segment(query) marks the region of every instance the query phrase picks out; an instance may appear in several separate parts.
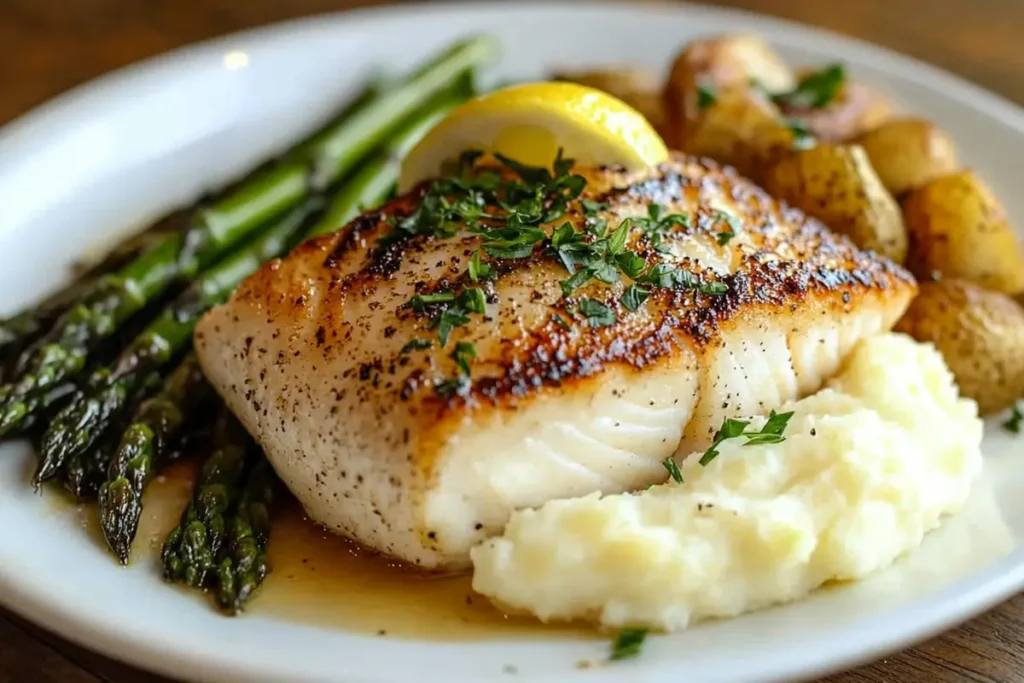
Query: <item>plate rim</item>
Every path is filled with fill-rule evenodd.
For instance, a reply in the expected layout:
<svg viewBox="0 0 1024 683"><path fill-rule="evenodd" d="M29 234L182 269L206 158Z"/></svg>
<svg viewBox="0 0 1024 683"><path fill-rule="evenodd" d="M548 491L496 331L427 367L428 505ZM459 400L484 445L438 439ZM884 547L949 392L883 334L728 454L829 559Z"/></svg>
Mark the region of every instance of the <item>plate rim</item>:
<svg viewBox="0 0 1024 683"><path fill-rule="evenodd" d="M290 34L300 34L324 22L366 25L370 31L374 22L386 23L393 18L448 12L465 13L524 11L594 11L605 7L642 13L661 12L676 18L691 10L724 22L731 18L760 23L781 37L793 33L805 39L837 41L844 52L871 61L884 60L888 70L902 78L942 89L947 98L958 100L1024 134L1024 107L960 76L896 50L827 29L784 18L741 9L667 0L597 0L585 3L572 0L522 0L511 6L501 0L444 1L374 6L318 13L234 32L190 43L102 74L49 99L0 127L0 154L12 147L31 144L59 119L95 105L108 93L120 91L137 81L150 82L165 73L181 73L196 67L191 66L237 44L253 45L284 39ZM812 656L797 668L783 664L780 669L746 681L802 680L859 664L901 649L964 622L1002 602L1024 586L1024 548L1017 548L1001 559L932 594L922 596L886 612L886 620L902 624L898 629L861 633L862 628L880 618L878 614L861 617L833 633L830 639L842 640L857 632L857 647ZM18 585L17 578L0 566L0 604L25 620L75 644L108 657L154 673L198 681L271 681L253 668L241 666L229 655L192 661L186 653L142 637L123 637L116 625L49 602ZM663 664L643 670L629 670L636 680L654 683L675 666ZM535 681L558 681L557 677L529 677Z"/></svg>

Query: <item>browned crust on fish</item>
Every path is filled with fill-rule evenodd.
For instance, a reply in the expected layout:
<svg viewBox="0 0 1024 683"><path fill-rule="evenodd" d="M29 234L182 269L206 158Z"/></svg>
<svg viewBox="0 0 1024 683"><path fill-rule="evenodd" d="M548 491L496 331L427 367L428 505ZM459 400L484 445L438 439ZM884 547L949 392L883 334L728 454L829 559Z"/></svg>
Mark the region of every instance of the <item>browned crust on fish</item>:
<svg viewBox="0 0 1024 683"><path fill-rule="evenodd" d="M497 279L483 285L488 299L488 319L474 314L472 324L453 333L453 340L469 334L476 343L491 341L474 365L473 383L467 393L444 398L433 390L438 376L455 373L449 347L418 352L415 361L394 351L363 357L336 380L357 380L358 400L380 412L380 419L397 409L407 412L420 427L419 433L390 435L402 448L415 438L414 459L427 473L443 439L471 414L481 418L491 410L515 410L543 393L581 389L612 367L638 372L714 345L723 328L756 316L813 305L815 309L849 312L864 298L900 293L909 297L917 287L909 272L883 258L861 250L817 221L775 200L754 184L710 160L676 155L667 164L633 175L618 169L590 170L583 198L609 203L610 224L627 208L654 203L700 207L689 228L677 227L678 234L712 234L717 222L711 200L723 194L731 199L749 247L724 246L735 251L735 273L723 280L729 291L717 296L688 291L654 290L643 309L630 313L618 301L623 285L592 283L564 299L557 282L567 276L561 265L537 250L531 258L496 262ZM396 323L392 333L407 339L413 326L423 338L435 336L427 327L428 318L406 308L408 298L380 285L397 277L406 268L419 268L435 256L440 238L418 235L377 250L377 239L392 230L391 218L407 216L416 209L426 188L421 187L352 222L341 232L307 241L286 258L266 265L238 289L228 304L209 315L200 325L196 343L226 315L238 320L238 311L265 316L273 337L299 333L315 322L317 358L308 359L313 370L338 363L343 354L355 352L350 343L353 332L369 320L345 318L347 300L371 301L366 316L393 315ZM465 267L480 238L464 234L443 241L461 243L460 256L430 264L443 275L414 283L417 293L445 291L466 283ZM530 294L531 303L547 306L552 315L535 324L517 326L516 303L501 298L503 283L531 276L540 284ZM580 295L598 299L616 311L618 322L596 329L571 313ZM692 261L667 259L709 281L719 278ZM656 254L643 238L633 234L630 247L646 258ZM585 215L577 200L564 218L578 224ZM239 354L260 353L243 342ZM515 330L515 343L503 343L509 338L502 330ZM275 363L292 362L279 351ZM568 330L555 316L569 323Z"/></svg>

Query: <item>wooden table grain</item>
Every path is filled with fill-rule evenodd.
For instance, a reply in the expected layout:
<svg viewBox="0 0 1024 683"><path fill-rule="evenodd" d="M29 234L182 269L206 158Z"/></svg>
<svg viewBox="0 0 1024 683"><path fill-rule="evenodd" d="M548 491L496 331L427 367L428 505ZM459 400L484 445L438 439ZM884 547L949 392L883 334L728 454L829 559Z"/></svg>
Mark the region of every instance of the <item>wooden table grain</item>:
<svg viewBox="0 0 1024 683"><path fill-rule="evenodd" d="M314 13L345 9L380 2L373 0L0 0L0 125L64 90L110 70L188 43L245 28ZM1015 0L726 0L719 3L807 22L890 47L953 71L1024 105L1024 2ZM874 663L827 678L824 683L952 683L962 681L1005 683L1024 680L1024 593L956 629ZM0 683L167 683L166 679L147 674L86 651L0 610Z"/></svg>

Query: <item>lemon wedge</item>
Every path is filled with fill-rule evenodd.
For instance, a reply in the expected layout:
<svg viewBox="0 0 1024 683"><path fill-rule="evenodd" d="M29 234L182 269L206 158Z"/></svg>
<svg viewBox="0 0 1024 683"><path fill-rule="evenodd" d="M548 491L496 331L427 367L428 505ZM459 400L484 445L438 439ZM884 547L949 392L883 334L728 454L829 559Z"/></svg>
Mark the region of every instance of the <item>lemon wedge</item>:
<svg viewBox="0 0 1024 683"><path fill-rule="evenodd" d="M489 154L498 153L527 165L549 167L561 147L565 157L574 159L580 166L621 165L632 171L667 161L668 152L664 142L643 115L625 103L601 91L576 84L559 82L540 82L506 87L472 99L456 108L437 124L404 158L399 179L399 192L406 192L422 181L439 176L443 163L457 158L463 151L474 149Z"/></svg>

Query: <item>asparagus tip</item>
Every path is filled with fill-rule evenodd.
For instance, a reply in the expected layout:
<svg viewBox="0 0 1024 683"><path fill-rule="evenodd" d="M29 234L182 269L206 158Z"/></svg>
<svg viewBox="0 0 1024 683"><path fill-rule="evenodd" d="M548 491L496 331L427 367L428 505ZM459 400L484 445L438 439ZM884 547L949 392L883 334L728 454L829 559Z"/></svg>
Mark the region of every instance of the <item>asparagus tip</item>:
<svg viewBox="0 0 1024 683"><path fill-rule="evenodd" d="M99 492L98 498L100 514L100 526L105 540L122 565L128 564L133 543L137 533L142 506L128 480L124 476L103 484Z"/></svg>

